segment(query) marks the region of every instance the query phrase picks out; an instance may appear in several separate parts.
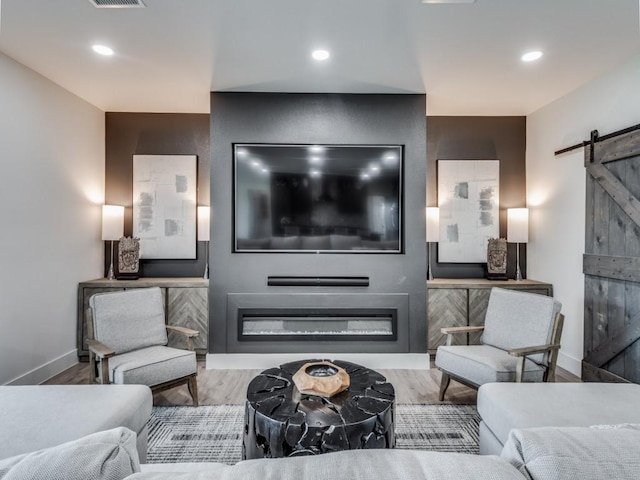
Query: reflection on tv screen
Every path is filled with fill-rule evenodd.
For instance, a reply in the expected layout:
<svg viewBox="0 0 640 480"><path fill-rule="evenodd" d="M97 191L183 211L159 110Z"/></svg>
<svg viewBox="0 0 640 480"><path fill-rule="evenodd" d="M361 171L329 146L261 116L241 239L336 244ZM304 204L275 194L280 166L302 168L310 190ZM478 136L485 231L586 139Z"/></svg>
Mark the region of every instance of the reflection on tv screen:
<svg viewBox="0 0 640 480"><path fill-rule="evenodd" d="M401 235L402 181L403 149L398 145L295 145L273 144L234 144L235 225L235 252L290 252L305 251L322 252L399 253L402 249Z"/></svg>

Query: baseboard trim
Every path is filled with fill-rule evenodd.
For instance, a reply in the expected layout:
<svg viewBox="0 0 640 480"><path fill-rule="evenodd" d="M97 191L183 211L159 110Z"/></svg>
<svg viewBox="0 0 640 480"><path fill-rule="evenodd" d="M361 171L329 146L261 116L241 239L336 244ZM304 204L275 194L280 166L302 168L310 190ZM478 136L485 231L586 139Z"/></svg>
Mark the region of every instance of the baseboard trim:
<svg viewBox="0 0 640 480"><path fill-rule="evenodd" d="M296 353L294 354L206 354L206 368L214 370L239 369L267 369L285 363L307 358L338 359L366 366L373 369L396 369L425 370L429 369L429 353L413 354L379 354L373 353L355 354L331 353L302 354Z"/></svg>
<svg viewBox="0 0 640 480"><path fill-rule="evenodd" d="M42 383L54 376L78 363L77 350L75 349L54 359L42 365L31 370L7 383L7 385L37 385Z"/></svg>
<svg viewBox="0 0 640 480"><path fill-rule="evenodd" d="M566 370L580 378L582 374L582 361L565 354L560 350L558 357L557 365Z"/></svg>

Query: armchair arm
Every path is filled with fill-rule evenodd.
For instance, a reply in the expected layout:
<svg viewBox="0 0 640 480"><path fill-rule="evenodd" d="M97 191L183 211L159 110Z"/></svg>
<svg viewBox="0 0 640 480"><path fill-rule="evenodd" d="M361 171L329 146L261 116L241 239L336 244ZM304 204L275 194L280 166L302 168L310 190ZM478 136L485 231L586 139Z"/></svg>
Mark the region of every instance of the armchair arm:
<svg viewBox="0 0 640 480"><path fill-rule="evenodd" d="M108 347L100 342L96 340L91 339L87 339L87 343L89 351L93 352L98 358L103 359L107 359L116 355L116 352L112 349Z"/></svg>
<svg viewBox="0 0 640 480"><path fill-rule="evenodd" d="M178 326L166 325L166 329L169 331L173 331L181 334L189 338L197 337L199 335L199 331L196 330Z"/></svg>
<svg viewBox="0 0 640 480"><path fill-rule="evenodd" d="M441 333L445 334L447 335L446 344L449 347L452 343L454 334L476 332L484 330L484 326L461 326L459 327L447 327L441 328Z"/></svg>
<svg viewBox="0 0 640 480"><path fill-rule="evenodd" d="M519 357L518 364L516 371L516 382L522 382L525 369L525 363L527 356L536 354L556 351L560 349L560 345L556 344L549 344L545 345L516 348L507 350L508 353L513 356Z"/></svg>
<svg viewBox="0 0 640 480"><path fill-rule="evenodd" d="M484 330L484 326L461 326L459 327L444 327L440 329L441 333L449 335L450 334L475 332Z"/></svg>
<svg viewBox="0 0 640 480"><path fill-rule="evenodd" d="M166 325L166 328L168 332L172 331L180 334L186 337L186 344L187 350L193 351L194 350L192 338L199 336L199 331L183 327L178 326Z"/></svg>
<svg viewBox="0 0 640 480"><path fill-rule="evenodd" d="M520 357L549 352L560 349L560 345L546 344L548 345L543 345L537 346L516 348L507 350L508 353L513 356Z"/></svg>
<svg viewBox="0 0 640 480"><path fill-rule="evenodd" d="M90 380L92 383L96 381L96 373L94 359L94 355L99 358L100 372L99 383L104 384L110 384L109 373L109 359L117 354L115 351L95 339L87 339L87 343L90 355Z"/></svg>

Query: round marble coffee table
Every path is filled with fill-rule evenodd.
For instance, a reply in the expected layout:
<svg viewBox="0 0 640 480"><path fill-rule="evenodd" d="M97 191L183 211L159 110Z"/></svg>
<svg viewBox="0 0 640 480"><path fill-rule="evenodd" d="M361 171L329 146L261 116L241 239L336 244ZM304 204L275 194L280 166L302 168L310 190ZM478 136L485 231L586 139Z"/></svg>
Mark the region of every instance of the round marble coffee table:
<svg viewBox="0 0 640 480"><path fill-rule="evenodd" d="M311 455L349 449L391 448L395 446L394 424L395 420L395 396L393 386L379 373L359 365L339 360L331 361L346 370L350 377L350 388L330 398L300 393L292 380L293 375L306 363L320 360L301 360L265 370L249 383L245 408L245 428L243 438L243 459L286 457L300 455Z"/></svg>

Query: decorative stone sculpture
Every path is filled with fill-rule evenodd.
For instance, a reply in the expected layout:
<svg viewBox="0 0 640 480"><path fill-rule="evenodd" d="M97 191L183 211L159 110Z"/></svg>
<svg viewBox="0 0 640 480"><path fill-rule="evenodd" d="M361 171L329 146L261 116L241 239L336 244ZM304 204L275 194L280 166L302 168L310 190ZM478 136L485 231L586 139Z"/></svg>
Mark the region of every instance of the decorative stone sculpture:
<svg viewBox="0 0 640 480"><path fill-rule="evenodd" d="M293 381L300 393L305 394L316 395L329 398L347 389L350 384L350 378L347 372L342 368L327 361L305 363L293 376Z"/></svg>
<svg viewBox="0 0 640 480"><path fill-rule="evenodd" d="M139 237L121 237L119 241L118 250L118 278L135 279L139 278L139 263L140 241Z"/></svg>
<svg viewBox="0 0 640 480"><path fill-rule="evenodd" d="M507 268L507 240L503 238L492 238L488 240L487 257L487 278L495 280L507 280L506 270Z"/></svg>

